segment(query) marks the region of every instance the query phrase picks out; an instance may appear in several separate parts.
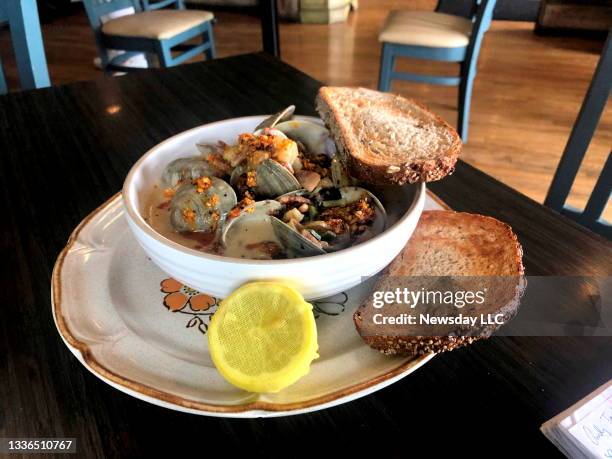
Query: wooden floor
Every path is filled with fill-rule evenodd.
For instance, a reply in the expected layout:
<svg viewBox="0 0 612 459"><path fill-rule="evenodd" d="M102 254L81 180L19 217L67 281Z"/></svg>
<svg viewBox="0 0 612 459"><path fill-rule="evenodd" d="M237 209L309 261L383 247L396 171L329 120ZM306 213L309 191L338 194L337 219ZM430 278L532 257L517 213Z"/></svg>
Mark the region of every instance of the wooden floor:
<svg viewBox="0 0 612 459"><path fill-rule="evenodd" d="M484 40L475 83L469 143L464 147L463 159L536 200L542 202L591 78L603 43L596 40L571 37L538 37L532 33L533 23L494 21ZM375 88L377 83L380 49L377 39L377 32L388 10L394 8L434 9L434 1L392 1L360 0L360 10L352 13L347 23L330 25L307 25L288 23L281 25L282 60L331 85L358 85ZM99 77L101 73L91 64L96 52L92 35L83 12L77 9L74 15L44 25L43 30L51 78L54 85ZM217 14L218 22L215 30L219 57L260 50L261 41L258 17L228 12ZM583 205L612 146L612 109L607 107L568 202L578 208ZM456 89L403 82L395 82L392 91L420 99L454 125L456 118ZM16 90L17 82L7 30L0 32L0 53L5 63L9 86ZM421 72L434 71L450 74L458 71L455 65L428 64L413 61L400 63L401 67ZM609 205L605 218L612 221L612 210Z"/></svg>

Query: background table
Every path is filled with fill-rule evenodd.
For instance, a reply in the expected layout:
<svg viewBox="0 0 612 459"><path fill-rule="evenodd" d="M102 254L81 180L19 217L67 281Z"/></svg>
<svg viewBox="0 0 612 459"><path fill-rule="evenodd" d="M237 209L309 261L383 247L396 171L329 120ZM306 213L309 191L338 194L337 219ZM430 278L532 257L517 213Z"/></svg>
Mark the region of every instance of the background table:
<svg viewBox="0 0 612 459"><path fill-rule="evenodd" d="M119 190L131 165L149 148L172 135L201 124L230 117L269 113L294 102L298 114L315 114L313 100L320 83L265 54L255 54L95 81L15 94L0 98L0 178L2 286L0 293L0 436L77 437L80 457L139 456L190 450L199 455L227 455L237 448L268 456L325 455L332 449L365 451L372 448L380 455L393 452L396 456L444 452L460 456L529 454L530 458L559 453L539 432L539 425L612 377L612 338L496 338L438 356L411 376L375 394L344 405L306 415L273 419L236 420L202 417L174 412L139 401L106 385L81 366L64 345L55 328L50 307L50 274L57 255L80 220ZM510 222L524 247L527 275L610 275L612 271L612 247L608 242L523 196L461 161L454 175L430 187L455 210L479 212Z"/></svg>

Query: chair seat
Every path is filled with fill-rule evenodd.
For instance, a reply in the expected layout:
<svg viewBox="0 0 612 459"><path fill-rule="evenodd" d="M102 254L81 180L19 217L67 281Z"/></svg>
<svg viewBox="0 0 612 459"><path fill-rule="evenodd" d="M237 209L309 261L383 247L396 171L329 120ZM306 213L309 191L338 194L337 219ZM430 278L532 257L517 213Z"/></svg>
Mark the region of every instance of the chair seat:
<svg viewBox="0 0 612 459"><path fill-rule="evenodd" d="M157 10L136 13L109 20L102 25L102 32L106 35L146 38L163 40L170 38L213 19L214 17L211 12L199 10Z"/></svg>
<svg viewBox="0 0 612 459"><path fill-rule="evenodd" d="M379 42L442 48L451 48L467 46L473 26L471 20L462 17L441 13L426 11L406 11L394 10L389 13L379 35Z"/></svg>

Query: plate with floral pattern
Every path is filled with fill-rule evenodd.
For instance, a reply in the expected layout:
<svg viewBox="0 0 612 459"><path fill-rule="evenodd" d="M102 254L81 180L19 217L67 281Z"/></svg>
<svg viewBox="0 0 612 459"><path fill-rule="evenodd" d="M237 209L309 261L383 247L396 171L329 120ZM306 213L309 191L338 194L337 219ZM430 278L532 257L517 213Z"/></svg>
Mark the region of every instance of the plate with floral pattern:
<svg viewBox="0 0 612 459"><path fill-rule="evenodd" d="M62 338L70 350L85 367L108 384L139 399L171 409L205 415L235 417L259 417L297 414L321 409L347 402L379 390L410 374L432 358L434 354L413 358L384 356L365 345L353 327L352 313L369 293L373 278L346 292L312 303L317 325L320 357L313 362L309 374L293 385L275 394L256 394L247 392L228 384L216 370L208 352L206 335L209 322L221 300L197 291L167 276L149 260L128 229L119 193L88 216L74 231L56 263L52 280L52 303L54 320ZM426 208L439 209L443 206L428 192Z"/></svg>

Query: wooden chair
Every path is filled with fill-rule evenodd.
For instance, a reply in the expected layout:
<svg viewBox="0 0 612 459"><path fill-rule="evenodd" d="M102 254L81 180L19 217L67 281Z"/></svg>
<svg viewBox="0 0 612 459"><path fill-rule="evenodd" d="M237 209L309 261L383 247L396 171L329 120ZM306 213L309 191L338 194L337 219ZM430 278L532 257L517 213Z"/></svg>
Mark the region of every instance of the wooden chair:
<svg viewBox="0 0 612 459"><path fill-rule="evenodd" d="M178 65L203 52L209 60L215 58L215 47L212 26L213 14L207 11L195 10L185 10L183 0L163 0L155 2L144 0L144 12L138 0L83 0L84 5L98 45L103 69L107 71L129 71L135 68L124 65L126 61L133 56L144 53L156 55L162 68ZM101 18L119 10L133 6L135 13L108 20L103 23ZM202 36L202 43L194 46L184 42L198 36ZM123 50L127 52L115 57L109 57L108 49ZM185 51L174 57L172 51ZM177 9L161 9L172 5Z"/></svg>
<svg viewBox="0 0 612 459"><path fill-rule="evenodd" d="M430 11L390 11L379 35L379 41L383 42L378 89L389 92L392 80L397 79L443 85L459 85L458 110L458 131L463 141L467 143L471 97L477 62L483 36L490 24L496 0L481 0L475 2L472 14L467 18ZM436 76L394 71L396 57L401 57L461 63L460 76Z"/></svg>
<svg viewBox="0 0 612 459"><path fill-rule="evenodd" d="M545 205L575 220L584 226L612 240L612 223L602 220L602 214L609 202L612 191L612 153L609 154L584 210L580 211L565 205L567 199L581 164L598 124L609 97L612 84L612 29L611 29L590 85L556 171L545 201Z"/></svg>

